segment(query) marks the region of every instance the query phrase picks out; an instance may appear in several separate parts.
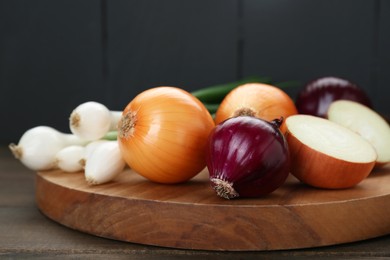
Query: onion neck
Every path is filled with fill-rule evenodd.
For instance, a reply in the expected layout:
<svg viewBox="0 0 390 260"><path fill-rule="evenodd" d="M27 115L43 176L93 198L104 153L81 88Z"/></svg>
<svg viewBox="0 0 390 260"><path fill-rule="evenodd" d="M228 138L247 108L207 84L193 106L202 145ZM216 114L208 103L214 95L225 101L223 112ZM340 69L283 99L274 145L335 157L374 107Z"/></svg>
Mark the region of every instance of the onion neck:
<svg viewBox="0 0 390 260"><path fill-rule="evenodd" d="M226 199L231 199L239 197L239 195L235 190L233 187L233 183L231 183L227 181L216 178L212 178L210 179L213 188L217 194L219 196Z"/></svg>
<svg viewBox="0 0 390 260"><path fill-rule="evenodd" d="M65 143L62 145L66 146L71 145L81 145L83 146L87 144L88 142L87 140L80 137L74 134L62 133L60 133L59 136L63 141Z"/></svg>
<svg viewBox="0 0 390 260"><path fill-rule="evenodd" d="M281 126L284 120L284 118L282 117L278 118L280 119L275 119L271 121L271 125L272 124L277 128L279 129Z"/></svg>
<svg viewBox="0 0 390 260"><path fill-rule="evenodd" d="M111 122L110 129L112 131L117 130L117 127L118 123L120 120L122 116L122 111L110 111L111 118Z"/></svg>

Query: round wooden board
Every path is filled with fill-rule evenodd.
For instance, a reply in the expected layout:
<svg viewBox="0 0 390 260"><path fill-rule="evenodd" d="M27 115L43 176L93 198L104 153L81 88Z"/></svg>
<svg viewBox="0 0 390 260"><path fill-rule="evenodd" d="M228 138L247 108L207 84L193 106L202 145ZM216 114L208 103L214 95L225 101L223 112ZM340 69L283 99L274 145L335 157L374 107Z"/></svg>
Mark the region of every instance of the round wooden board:
<svg viewBox="0 0 390 260"><path fill-rule="evenodd" d="M258 199L225 200L217 196L208 184L206 170L187 183L176 185L166 185L153 183L141 177L127 168L116 180L100 186L90 186L85 182L83 173L66 173L59 171L38 172L36 180L36 199L39 209L51 219L73 229L107 238L150 245L189 249L242 251L247 250L273 250L315 247L356 241L381 236L390 233L390 166L374 172L364 181L352 189L340 190L324 190L312 188L299 183L295 178L290 176L286 183L272 194Z"/></svg>

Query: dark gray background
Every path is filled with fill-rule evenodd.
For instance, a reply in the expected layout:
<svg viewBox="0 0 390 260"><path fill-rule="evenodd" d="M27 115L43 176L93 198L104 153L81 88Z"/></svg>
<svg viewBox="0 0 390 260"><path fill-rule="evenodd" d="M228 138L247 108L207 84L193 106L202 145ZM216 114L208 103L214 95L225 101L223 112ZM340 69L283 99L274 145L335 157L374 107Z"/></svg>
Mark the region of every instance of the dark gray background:
<svg viewBox="0 0 390 260"><path fill-rule="evenodd" d="M317 77L332 75L347 78L364 88L373 101L375 109L386 115L390 115L390 0L238 0L117 0L113 1L103 0L64 1L48 0L0 0L0 116L1 122L0 143L16 142L27 129L39 125L49 125L68 133L68 115L78 104L90 100L101 102L114 110L121 110L136 94L145 89L161 85L179 86L190 91L212 85L231 81L253 75L268 76L276 81L297 80L303 84ZM295 99L299 87L286 91Z"/></svg>

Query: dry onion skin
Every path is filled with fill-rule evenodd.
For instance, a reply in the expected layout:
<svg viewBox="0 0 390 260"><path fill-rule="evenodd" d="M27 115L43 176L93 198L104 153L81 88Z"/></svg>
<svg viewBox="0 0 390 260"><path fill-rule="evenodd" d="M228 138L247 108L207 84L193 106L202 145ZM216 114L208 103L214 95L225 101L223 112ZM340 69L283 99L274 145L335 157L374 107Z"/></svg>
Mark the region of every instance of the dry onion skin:
<svg viewBox="0 0 390 260"><path fill-rule="evenodd" d="M179 88L167 86L162 86L149 89L139 94L127 105L123 111L122 117L118 124L118 139L121 152L125 161L135 172L152 181L159 183L172 184L184 182L192 178L205 168L206 164L205 157L208 135L215 126L211 115L200 101L188 92Z"/></svg>
<svg viewBox="0 0 390 260"><path fill-rule="evenodd" d="M215 121L216 125L229 118L239 116L253 116L267 121L271 121L282 117L285 119L289 116L297 114L297 109L292 99L281 89L268 84L258 83L247 83L232 90L224 99L221 103L215 115ZM286 130L285 123L283 123L280 129L284 133Z"/></svg>

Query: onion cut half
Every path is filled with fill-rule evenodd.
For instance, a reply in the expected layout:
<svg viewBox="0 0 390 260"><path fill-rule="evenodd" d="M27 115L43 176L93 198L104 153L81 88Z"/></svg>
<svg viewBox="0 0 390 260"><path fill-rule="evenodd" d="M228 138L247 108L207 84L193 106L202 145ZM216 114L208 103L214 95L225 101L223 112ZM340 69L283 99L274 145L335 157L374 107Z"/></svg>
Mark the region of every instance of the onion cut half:
<svg viewBox="0 0 390 260"><path fill-rule="evenodd" d="M286 119L286 125L287 129L286 138L289 146L291 158L291 173L301 181L309 185L320 188L334 189L349 188L355 186L367 177L371 172L375 164L377 156L376 152L370 143L354 132L344 127L326 119L309 115L294 115Z"/></svg>
<svg viewBox="0 0 390 260"><path fill-rule="evenodd" d="M378 156L376 162L376 167L381 167L390 162L390 127L384 118L372 109L355 101L343 100L332 102L329 108L327 116L329 120L348 128L360 135L370 143L372 144L376 151Z"/></svg>

